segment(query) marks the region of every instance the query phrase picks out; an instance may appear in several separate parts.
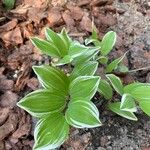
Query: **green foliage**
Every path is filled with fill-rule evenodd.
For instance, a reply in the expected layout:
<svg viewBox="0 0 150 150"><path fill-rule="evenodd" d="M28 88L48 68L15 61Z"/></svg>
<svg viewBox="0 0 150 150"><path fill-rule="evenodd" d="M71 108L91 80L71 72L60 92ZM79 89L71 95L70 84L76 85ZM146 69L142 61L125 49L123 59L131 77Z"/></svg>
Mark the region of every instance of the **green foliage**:
<svg viewBox="0 0 150 150"><path fill-rule="evenodd" d="M137 117L135 116L133 112L121 110L120 107L121 103L120 102L116 102L114 103L110 103L108 106L110 110L119 115L130 120L137 121Z"/></svg>
<svg viewBox="0 0 150 150"><path fill-rule="evenodd" d="M79 76L90 76L94 75L98 67L98 62L94 61L89 61L89 62L76 65L76 66L73 70L70 76L71 81L73 79L74 79Z"/></svg>
<svg viewBox="0 0 150 150"><path fill-rule="evenodd" d="M84 127L90 128L97 127L101 125L101 123L99 119L99 113L95 105L91 102L86 99L79 99L72 102L69 104L69 108L67 109L66 114L65 116L68 123L69 124L73 126L73 127L80 128L86 128Z"/></svg>
<svg viewBox="0 0 150 150"><path fill-rule="evenodd" d="M134 98L129 94L123 94L121 101L120 108L120 109L125 111L136 112L137 110Z"/></svg>
<svg viewBox="0 0 150 150"><path fill-rule="evenodd" d="M96 27L94 25L91 37L85 41L85 45L71 39L64 28L59 35L50 29L47 28L45 32L46 40L35 37L31 38L32 43L44 54L49 55L52 59L57 57L58 61L49 65L33 66L33 69L43 89L38 90L26 95L23 99L19 101L17 105L25 110L32 115L38 118L39 120L35 128L34 136L35 138L34 150L45 150L54 149L58 147L68 138L70 125L77 128L91 128L101 126L102 124L99 118L99 112L92 99L94 100L96 92L100 98L102 97L107 100L108 106L107 108L119 115L130 120L137 120L135 114L137 110L137 105L148 115L150 116L150 84L138 83L134 83L123 86L121 79L112 73L121 67L121 62L126 54L119 58L118 58L111 62L110 63L108 55L114 46L116 39L116 33L111 31L109 32L100 40L96 31ZM98 66L102 66L105 68L104 73L110 73L102 75L103 79L98 75ZM119 94L120 100L113 99L113 89ZM68 68L67 73L62 69L65 69L59 65L67 65ZM90 44L93 46L84 46ZM111 102L112 98L114 102Z"/></svg>
<svg viewBox="0 0 150 150"><path fill-rule="evenodd" d="M120 77L118 77L113 74L107 74L106 76L109 80L116 91L117 92L121 95L123 94L123 86L121 80L118 78Z"/></svg>
<svg viewBox="0 0 150 150"><path fill-rule="evenodd" d="M54 149L58 147L68 138L69 132L69 126L65 119L64 115L62 113L58 112L57 113L53 113L39 120L35 128L34 134L35 142L34 146L34 150L45 150Z"/></svg>
<svg viewBox="0 0 150 150"><path fill-rule="evenodd" d="M112 31L110 31L106 34L105 35L102 40L101 45L101 52L103 56L104 54L104 56L108 54L109 54L109 53L112 49L115 44L116 40L116 33Z"/></svg>
<svg viewBox="0 0 150 150"><path fill-rule="evenodd" d="M44 90L38 90L33 92L29 94L25 97L19 102L18 101L18 106L22 107L20 108L25 108L25 110L29 112L31 114L36 117L41 117L48 114L55 112L59 112L62 111L65 106L65 99L66 101L65 95L61 94L60 93L56 91L52 92L51 91L47 89L42 89Z"/></svg>
<svg viewBox="0 0 150 150"><path fill-rule="evenodd" d="M97 90L99 84L100 78L97 76L80 76L78 77L72 81L69 87L70 94L72 99L74 99L75 97L75 99L84 97L86 99L91 99L93 97Z"/></svg>
<svg viewBox="0 0 150 150"><path fill-rule="evenodd" d="M117 69L118 66L123 59L125 57L126 53L121 57L116 59L109 64L107 65L106 69L106 73L110 73L114 70Z"/></svg>
<svg viewBox="0 0 150 150"><path fill-rule="evenodd" d="M98 89L99 92L101 92L99 93L103 95L105 99L111 99L113 95L113 91L112 88L109 83L105 80L102 80L101 78L100 83Z"/></svg>
<svg viewBox="0 0 150 150"><path fill-rule="evenodd" d="M18 102L18 106L24 109L32 115L40 119L35 129L35 143L34 150L48 149L52 149L57 147L64 142L64 141L68 136L69 125L80 128L90 127L88 128L96 127L101 125L99 118L99 113L95 105L91 101L91 99L95 94L99 85L100 77L91 75L89 76L82 76L80 75L71 81L69 80L70 77L66 76L61 70L55 67L51 67L47 65L41 66L34 66L33 69L37 76L41 84L45 89L36 91L31 93L26 96L20 101ZM79 74L85 75L85 70L79 67ZM93 70L95 70L95 66L98 65L94 63L94 69L87 74L94 74ZM82 114L79 118L77 114Z"/></svg>
<svg viewBox="0 0 150 150"><path fill-rule="evenodd" d="M13 9L15 4L16 0L3 0L3 3L6 9L8 10Z"/></svg>

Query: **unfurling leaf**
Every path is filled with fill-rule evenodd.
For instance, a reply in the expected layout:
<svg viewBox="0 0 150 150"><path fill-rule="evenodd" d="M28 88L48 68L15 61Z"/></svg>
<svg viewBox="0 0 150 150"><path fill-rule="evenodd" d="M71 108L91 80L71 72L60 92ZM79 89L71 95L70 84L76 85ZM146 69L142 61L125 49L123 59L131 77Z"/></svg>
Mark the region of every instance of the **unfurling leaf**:
<svg viewBox="0 0 150 150"><path fill-rule="evenodd" d="M48 28L46 28L45 33L46 36L48 40L52 43L58 48L61 55L63 57L68 54L68 46L66 41L65 40L64 38L63 40L63 36L60 36L52 30Z"/></svg>
<svg viewBox="0 0 150 150"><path fill-rule="evenodd" d="M129 94L123 94L121 101L120 108L120 109L125 111L136 112L137 110L134 98Z"/></svg>
<svg viewBox="0 0 150 150"><path fill-rule="evenodd" d="M43 65L41 66L34 66L33 69L37 76L40 82L44 88L47 88L53 91L55 91L55 90L65 94L65 96L68 92L69 80L67 76L60 70L56 68L48 66L49 65Z"/></svg>
<svg viewBox="0 0 150 150"><path fill-rule="evenodd" d="M61 59L56 63L53 65L58 66L59 66L71 63L73 59L72 60L71 56L67 55L65 57Z"/></svg>
<svg viewBox="0 0 150 150"><path fill-rule="evenodd" d="M58 92L50 92L49 90L45 90L46 89L42 90L38 90L29 94L23 98L23 99L19 101L17 105L22 108L24 109L32 115L36 117L40 117L54 112L62 111L64 108L66 100L65 96L61 94Z"/></svg>
<svg viewBox="0 0 150 150"><path fill-rule="evenodd" d="M63 28L60 34L60 36L64 37L61 39L64 39L67 44L68 49L69 48L72 42L73 42L70 37L69 37L65 28Z"/></svg>
<svg viewBox="0 0 150 150"><path fill-rule="evenodd" d="M124 111L120 109L121 102L120 104L120 102L116 102L114 103L110 103L108 106L109 109L115 113L121 116L130 120L137 121L137 117L135 116L133 112L128 111Z"/></svg>
<svg viewBox="0 0 150 150"><path fill-rule="evenodd" d="M69 55L73 58L75 58L79 56L84 53L84 52L88 50L88 47L85 46L80 44L79 42L72 42L70 47L69 50L68 55Z"/></svg>
<svg viewBox="0 0 150 150"><path fill-rule="evenodd" d="M94 61L89 61L89 62L77 65L75 67L70 76L71 79L74 79L79 76L90 76L94 75L98 67L98 62Z"/></svg>
<svg viewBox="0 0 150 150"><path fill-rule="evenodd" d="M116 39L116 33L112 31L108 31L110 32L106 33L102 40L101 45L101 49L100 50L102 54L102 55L106 55L112 50L114 45L115 45Z"/></svg>
<svg viewBox="0 0 150 150"><path fill-rule="evenodd" d="M108 57L106 56L101 56L96 59L102 64L107 64L108 60Z"/></svg>
<svg viewBox="0 0 150 150"><path fill-rule="evenodd" d="M124 91L123 90L123 86L121 80L116 76L112 74L107 74L106 76L109 80L116 91L117 92L121 95L123 95Z"/></svg>
<svg viewBox="0 0 150 150"><path fill-rule="evenodd" d="M56 46L54 44L42 39L38 38L31 38L32 43L44 54L48 55L52 57L56 57L60 58L61 57L61 53L60 52Z"/></svg>
<svg viewBox="0 0 150 150"><path fill-rule="evenodd" d="M95 47L97 48L90 48L84 52L79 56L74 59L74 64L78 65L79 64L86 63L97 55L99 51L99 48Z"/></svg>
<svg viewBox="0 0 150 150"><path fill-rule="evenodd" d="M124 56L125 58L127 51L124 55L119 58L116 59L109 64L106 68L106 73L110 73L114 70L117 69L117 68L120 63L124 58Z"/></svg>
<svg viewBox="0 0 150 150"><path fill-rule="evenodd" d="M65 115L66 121L67 119L68 124L72 125L73 127L82 128L86 128L84 127L90 128L97 127L101 125L101 123L99 119L99 113L96 107L92 102L79 99L79 101L75 101L70 103Z"/></svg>
<svg viewBox="0 0 150 150"><path fill-rule="evenodd" d="M93 97L96 92L97 91L100 80L100 77L96 76L80 76L78 77L72 81L69 87L70 93L72 99L75 98L75 99L78 98L82 98L80 97L87 98L90 100Z"/></svg>
<svg viewBox="0 0 150 150"><path fill-rule="evenodd" d="M65 117L60 113L53 113L48 116L41 119L37 124L35 128L34 137L35 139L34 150L49 150L54 149L58 147L68 138L69 130L69 126L65 119Z"/></svg>
<svg viewBox="0 0 150 150"><path fill-rule="evenodd" d="M105 99L111 99L113 95L113 91L112 88L106 80L102 80L101 78L99 85L98 90L100 93L101 94L103 95Z"/></svg>

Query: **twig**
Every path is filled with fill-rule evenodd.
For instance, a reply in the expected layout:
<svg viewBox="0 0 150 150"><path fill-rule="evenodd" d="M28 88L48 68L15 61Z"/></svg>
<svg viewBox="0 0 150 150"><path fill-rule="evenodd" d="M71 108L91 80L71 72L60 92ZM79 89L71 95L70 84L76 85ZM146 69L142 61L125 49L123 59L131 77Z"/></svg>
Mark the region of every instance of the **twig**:
<svg viewBox="0 0 150 150"><path fill-rule="evenodd" d="M129 70L128 72L130 73L139 71L143 70L147 70L150 69L150 66L146 67L140 68L139 69Z"/></svg>

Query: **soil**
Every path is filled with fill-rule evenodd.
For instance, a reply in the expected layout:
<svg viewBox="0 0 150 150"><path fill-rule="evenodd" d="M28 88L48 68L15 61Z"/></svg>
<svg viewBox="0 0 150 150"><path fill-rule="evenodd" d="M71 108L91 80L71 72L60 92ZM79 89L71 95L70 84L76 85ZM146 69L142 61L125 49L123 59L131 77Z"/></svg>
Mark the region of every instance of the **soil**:
<svg viewBox="0 0 150 150"><path fill-rule="evenodd" d="M38 81L31 68L32 65L48 64L50 60L47 56L43 55L33 46L29 40L29 36L38 36L44 38L44 28L47 26L58 32L64 27L68 30L73 39L76 39L83 43L84 39L91 34L91 23L94 22L100 36L101 38L107 31L112 30L116 31L118 36L116 46L110 55L111 59L119 57L128 51L127 57L125 58L123 62L130 70L134 70L144 68L144 70L134 71L122 78L125 84L135 81L150 82L150 2L147 0L92 0L71 0L66 2L66 0L16 0L15 8L7 12L2 5L2 1L0 1L0 150L31 150L34 142L33 135L34 126L37 120L16 106L16 102L20 100L26 94L40 87ZM101 127L92 129L71 129L70 138L59 148L65 150L131 150L150 150L150 118L144 114L139 109L137 116L139 120L135 122L122 118L100 107L100 117L103 124ZM99 73L101 70L99 67Z"/></svg>

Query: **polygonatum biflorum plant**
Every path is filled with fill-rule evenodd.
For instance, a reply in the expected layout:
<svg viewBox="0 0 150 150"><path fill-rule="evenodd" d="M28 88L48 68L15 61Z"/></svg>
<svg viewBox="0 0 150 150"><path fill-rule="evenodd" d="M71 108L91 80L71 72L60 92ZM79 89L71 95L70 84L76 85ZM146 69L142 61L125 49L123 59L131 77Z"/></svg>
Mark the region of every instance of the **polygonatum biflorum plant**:
<svg viewBox="0 0 150 150"><path fill-rule="evenodd" d="M99 101L101 101L100 97L106 100L108 109L125 118L136 121L138 119L135 115L137 108L141 108L146 114L150 116L150 84L137 82L127 85L123 85L122 81L114 73L115 69L122 68L121 62L125 55L110 62L108 55L113 48L116 41L116 32L110 31L100 40L94 26L91 38L85 40L85 45L71 39L64 28L59 35L50 29L46 28L46 40L41 39L36 37L31 39L32 43L44 54L51 56L51 65L33 66L33 69L43 89L38 90L26 95L23 99L19 101L17 105L22 108L35 117L37 117L39 120L35 128L34 137L35 139L34 150L48 150L57 148L68 138L70 126L78 128L89 128L98 127L102 124L99 118L99 112L93 100L92 100L96 93L100 94ZM99 66L105 67L105 74L102 79L96 72ZM118 99L113 98L114 90L118 95ZM68 68L67 74L62 65L66 65Z"/></svg>

